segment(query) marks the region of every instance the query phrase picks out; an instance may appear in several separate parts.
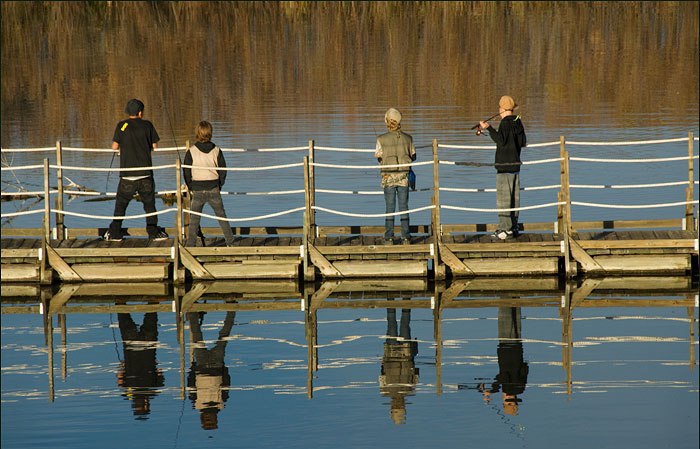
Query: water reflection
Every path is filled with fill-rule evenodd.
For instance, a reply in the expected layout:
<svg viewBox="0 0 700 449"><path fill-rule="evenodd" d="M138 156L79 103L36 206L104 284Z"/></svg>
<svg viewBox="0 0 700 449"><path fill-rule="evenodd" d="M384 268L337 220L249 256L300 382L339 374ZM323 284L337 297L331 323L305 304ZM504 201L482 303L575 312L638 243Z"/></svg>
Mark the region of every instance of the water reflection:
<svg viewBox="0 0 700 449"><path fill-rule="evenodd" d="M416 385L419 380L419 370L415 365L415 357L418 352L418 342L411 339L410 321L411 317L411 309L401 308L400 325L397 325L397 313L395 308L387 308L387 337L385 341L379 383L381 395L391 398L390 409L390 416L395 424L404 424L406 420L406 397L414 394Z"/></svg>
<svg viewBox="0 0 700 449"><path fill-rule="evenodd" d="M501 392L503 412L510 415L516 415L522 398L517 397L525 391L529 369L528 364L524 361L521 328L521 311L519 307L498 307L498 334L499 342L497 351L499 371L490 387L482 382L478 387L483 396L486 403L491 403L491 394Z"/></svg>
<svg viewBox="0 0 700 449"><path fill-rule="evenodd" d="M154 312L144 314L142 325L138 326L132 317L130 313L118 313L118 324L123 344L123 360L121 360L117 374L117 384L123 391L122 396L130 401L134 416L138 419L147 419L151 411L151 400L159 393L158 388L164 386L164 376L162 370L157 367L156 349L158 340L158 315Z"/></svg>
<svg viewBox="0 0 700 449"><path fill-rule="evenodd" d="M244 393L261 389L281 395L305 395L320 404L338 395L358 395L365 406L373 395L394 424L417 425L427 395L455 397L462 405L486 403L499 416L537 414L538 407L523 407L523 403L553 401L556 393L581 400L580 393L634 390L651 408L668 406L653 390L696 392L697 380L686 368L696 369L697 280L685 277L592 278L569 283L553 278L476 279L434 284L421 280L328 281L319 285L290 282L205 282L183 288L160 284L121 285L73 284L51 288L27 285L2 285L3 339L3 396L10 389L24 391L23 377L9 377L23 368L9 357L26 336L12 324L21 316L43 316L47 360L41 371L48 374L48 397L61 399L78 393L67 384L78 381L93 385L78 361L79 350L88 350L94 360L90 370L111 372L112 385L94 386L107 399L110 391L129 400L136 420L149 418L155 396L177 396L175 371L179 369L181 401L159 401L158 409L172 409L170 402L190 403L198 416L197 430L227 432L222 420L233 420L227 401L236 394L245 408ZM109 315L116 313L123 358L116 366L110 349L112 338L106 326L89 327L81 317L96 317L110 323ZM63 383L57 387L54 381L54 318L58 318ZM240 351L226 354L228 342L235 340ZM81 334L89 334L90 346L80 346ZM383 348L371 355L377 338ZM67 352L76 352L69 365ZM602 395L593 400L608 404ZM78 394L87 398L89 389ZM116 371L118 389L113 388Z"/></svg>
<svg viewBox="0 0 700 449"><path fill-rule="evenodd" d="M187 385L190 390L189 397L195 409L199 412L202 429L213 430L218 428L218 412L223 409L229 395L228 388L231 384L231 379L225 363L225 351L227 344L225 338L229 336L234 324L235 312L229 311L226 315L217 339L213 347L207 348L203 335L202 328L206 312L190 312L186 314L190 327L193 355L190 370L187 381Z"/></svg>

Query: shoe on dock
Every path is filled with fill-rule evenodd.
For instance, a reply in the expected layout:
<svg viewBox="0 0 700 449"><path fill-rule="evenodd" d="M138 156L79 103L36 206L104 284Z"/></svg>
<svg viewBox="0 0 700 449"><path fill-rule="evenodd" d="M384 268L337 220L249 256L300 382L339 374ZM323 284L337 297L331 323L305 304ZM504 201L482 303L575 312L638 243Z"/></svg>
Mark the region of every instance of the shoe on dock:
<svg viewBox="0 0 700 449"><path fill-rule="evenodd" d="M402 244L405 245L410 245L411 243L410 238L403 238L402 240Z"/></svg>
<svg viewBox="0 0 700 449"><path fill-rule="evenodd" d="M114 235L111 234L109 230L107 230L103 235L102 237L104 241L113 241L118 242L123 240L123 237Z"/></svg>
<svg viewBox="0 0 700 449"><path fill-rule="evenodd" d="M384 245L392 245L394 244L393 239L389 238L390 239L384 239Z"/></svg>
<svg viewBox="0 0 700 449"><path fill-rule="evenodd" d="M164 230L160 229L150 238L155 241L160 241L165 240L169 238L169 236Z"/></svg>

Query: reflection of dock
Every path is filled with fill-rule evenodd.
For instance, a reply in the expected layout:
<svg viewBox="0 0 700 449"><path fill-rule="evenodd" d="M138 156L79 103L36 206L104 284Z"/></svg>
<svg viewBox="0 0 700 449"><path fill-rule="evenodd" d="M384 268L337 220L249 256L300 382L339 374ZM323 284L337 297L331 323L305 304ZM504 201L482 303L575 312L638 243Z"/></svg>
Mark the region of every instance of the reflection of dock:
<svg viewBox="0 0 700 449"><path fill-rule="evenodd" d="M54 316L58 319L62 346L62 376L67 374L67 316L74 314L142 313L155 312L162 314L161 322L167 322L170 314L176 326L181 359L181 397L185 396L186 315L191 312L232 312L263 311L272 314L281 311L298 311L305 324L308 353L308 374L307 395L313 396L313 380L319 368L318 351L318 315L319 311L354 308L419 309L432 309L435 355L436 393L442 394L443 311L460 309L516 307L520 308L556 308L561 321L561 364L565 371L565 386L568 393L572 393L573 333L575 311L584 308L684 308L690 324L688 338L690 343L689 366L695 366L695 314L698 306L697 281L687 277L638 277L634 278L591 278L579 283L563 283L551 278L534 279L510 278L501 279L477 278L433 285L421 279L399 280L338 280L300 287L298 283L290 281L245 282L219 281L195 283L188 289L161 283L118 284L63 284L57 287L5 284L2 290L2 314L31 314L42 316L48 348L50 389L53 383Z"/></svg>

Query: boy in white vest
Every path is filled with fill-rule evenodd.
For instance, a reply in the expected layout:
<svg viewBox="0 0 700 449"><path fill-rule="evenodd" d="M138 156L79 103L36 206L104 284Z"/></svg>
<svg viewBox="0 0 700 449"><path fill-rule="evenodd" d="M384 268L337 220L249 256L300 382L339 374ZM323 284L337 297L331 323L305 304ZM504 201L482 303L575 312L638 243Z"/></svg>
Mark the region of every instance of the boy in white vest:
<svg viewBox="0 0 700 449"><path fill-rule="evenodd" d="M208 202L217 217L227 219L220 192L226 178L227 170L217 170L217 168L227 168L221 149L212 142L213 128L209 122L201 121L195 129L197 142L188 149L183 164L193 167L183 169L185 181L191 196L191 211L201 213L205 204ZM201 220L201 216L196 214L190 214L190 223L186 242L186 246L195 246ZM223 232L227 246L233 246L234 237L230 224L225 220L217 220Z"/></svg>

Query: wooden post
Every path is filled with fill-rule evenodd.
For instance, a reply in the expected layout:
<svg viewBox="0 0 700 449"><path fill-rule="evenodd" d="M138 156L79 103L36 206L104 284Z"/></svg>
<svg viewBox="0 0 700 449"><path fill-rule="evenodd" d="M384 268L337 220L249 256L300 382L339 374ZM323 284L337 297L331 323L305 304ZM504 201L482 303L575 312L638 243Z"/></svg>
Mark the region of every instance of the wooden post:
<svg viewBox="0 0 700 449"><path fill-rule="evenodd" d="M49 172L49 160L44 158L44 192L45 196L44 207L44 238L47 243L50 241L51 236L50 215L51 211L50 202Z"/></svg>
<svg viewBox="0 0 700 449"><path fill-rule="evenodd" d="M315 206L315 173L314 166L312 165L315 159L315 153L314 140L309 140L309 170L308 174L309 180L309 187L310 205L311 207ZM315 236L315 211L312 207L311 214L309 218L309 222L311 227L310 230Z"/></svg>
<svg viewBox="0 0 700 449"><path fill-rule="evenodd" d="M305 209L304 226L307 226L305 237L308 241L313 243L315 235L311 227L313 222L312 218L313 214L311 194L310 170L309 157L305 156L303 160L304 168L304 179L305 201Z"/></svg>
<svg viewBox="0 0 700 449"><path fill-rule="evenodd" d="M305 281L312 281L314 278L315 268L310 261L309 250L309 245L313 244L315 235L311 229L311 220L310 218L312 213L310 195L309 170L309 160L308 156L303 157L304 175L305 201L305 210L303 214L303 234L302 238L304 250L303 253L303 271L302 275Z"/></svg>
<svg viewBox="0 0 700 449"><path fill-rule="evenodd" d="M686 203L685 222L684 230L691 230L695 228L693 221L694 219L694 208L692 203L694 196L694 174L693 151L693 133L689 131L688 136L688 186L686 189Z"/></svg>
<svg viewBox="0 0 700 449"><path fill-rule="evenodd" d="M190 214L186 213L184 216L182 226L183 224L183 232L185 236L189 232ZM187 194L183 200L182 207L189 209L191 208L191 192L188 190ZM186 139L186 150L190 149L190 141ZM179 160L179 155L178 158Z"/></svg>
<svg viewBox="0 0 700 449"><path fill-rule="evenodd" d="M570 188L569 165L569 156L565 146L565 137L560 135L560 156L562 159L560 165L560 186L559 201L566 204L558 206L558 213L559 231L562 235L564 265L565 275L567 279L576 273L571 264L570 249L570 243L571 235L573 231L570 216Z"/></svg>
<svg viewBox="0 0 700 449"><path fill-rule="evenodd" d="M179 156L176 161L176 206L175 229L176 233L173 244L174 248L173 255L173 280L175 284L183 283L185 279L181 278L179 259L179 248L182 242L182 202L181 179L181 162Z"/></svg>
<svg viewBox="0 0 700 449"><path fill-rule="evenodd" d="M60 140L56 142L56 159L58 168L57 169L57 185L58 193L56 199L56 210L63 212L63 187L62 164L62 146ZM58 240L63 240L64 234L64 214L56 212L56 218L55 216L57 237Z"/></svg>
<svg viewBox="0 0 700 449"><path fill-rule="evenodd" d="M431 215L432 221L431 225L432 231L432 239L434 248L433 265L434 278L440 280L445 278L445 269L441 262L440 255L440 244L442 240L442 235L440 213L439 184L439 171L438 146L437 139L433 139L432 145L433 153L433 175L434 179L432 205L434 206Z"/></svg>
<svg viewBox="0 0 700 449"><path fill-rule="evenodd" d="M565 201L563 217L564 221L564 227L567 233L569 234L573 232L571 221L571 208L570 185L569 156L565 146L565 137L560 135L560 156L563 158L562 163L562 173L561 182L563 194L563 201Z"/></svg>

